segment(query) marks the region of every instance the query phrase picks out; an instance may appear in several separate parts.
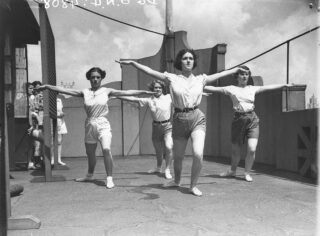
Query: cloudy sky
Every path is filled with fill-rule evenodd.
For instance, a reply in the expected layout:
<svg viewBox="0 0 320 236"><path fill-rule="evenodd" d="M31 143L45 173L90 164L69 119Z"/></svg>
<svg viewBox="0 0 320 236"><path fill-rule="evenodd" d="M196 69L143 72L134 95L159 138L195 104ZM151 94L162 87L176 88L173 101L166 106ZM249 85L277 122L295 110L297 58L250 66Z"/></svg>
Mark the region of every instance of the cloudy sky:
<svg viewBox="0 0 320 236"><path fill-rule="evenodd" d="M226 68L234 66L299 34L309 30L319 25L317 8L315 0L173 0L173 31L183 30L187 32L189 45L194 49L209 48L221 43L227 43ZM160 48L162 41L162 36L137 29L106 19L70 5L62 6L62 0L46 0L49 6L47 10L53 31L55 35L56 53L57 84L75 82L74 88L81 89L90 86L83 74L94 65L107 70L107 82L121 80L121 71L119 65L113 61L120 58L141 58L154 55ZM100 0L78 0L79 5L113 18L155 31L165 33L165 0L101 0L101 4L96 6L91 4ZM290 43L290 82L301 84L307 84L307 99L318 91L317 74L318 61L317 54L320 44L319 29ZM286 47L282 46L276 50L254 61L247 63L254 75L259 75L263 77L265 84L286 83ZM29 74L29 81L41 80L40 45L35 46L28 46ZM31 8L38 20L38 10L36 2L29 0ZM314 7L310 10L309 3L314 2Z"/></svg>

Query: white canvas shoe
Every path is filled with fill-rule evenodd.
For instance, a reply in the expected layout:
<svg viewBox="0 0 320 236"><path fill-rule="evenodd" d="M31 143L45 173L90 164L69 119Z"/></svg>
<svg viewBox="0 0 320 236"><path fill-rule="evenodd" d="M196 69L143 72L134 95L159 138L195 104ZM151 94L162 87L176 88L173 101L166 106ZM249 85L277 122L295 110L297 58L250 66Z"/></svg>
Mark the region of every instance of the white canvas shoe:
<svg viewBox="0 0 320 236"><path fill-rule="evenodd" d="M115 186L113 180L112 176L107 176L105 183L107 188L110 189L114 187Z"/></svg>

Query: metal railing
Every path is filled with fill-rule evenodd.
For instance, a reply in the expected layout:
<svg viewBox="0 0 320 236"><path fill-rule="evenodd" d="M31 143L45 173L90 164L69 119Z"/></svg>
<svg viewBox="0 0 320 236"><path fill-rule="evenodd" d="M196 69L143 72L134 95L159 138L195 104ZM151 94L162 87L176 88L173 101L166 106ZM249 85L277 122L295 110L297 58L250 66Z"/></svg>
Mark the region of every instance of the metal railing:
<svg viewBox="0 0 320 236"><path fill-rule="evenodd" d="M317 27L315 27L310 30L298 35L283 42L275 46L270 49L265 51L262 53L258 54L258 55L251 58L237 65L230 68L228 69L232 69L239 66L251 61L260 57L263 55L268 53L276 49L281 46L286 44L287 46L287 62L286 75L286 79L287 85L289 82L289 64L290 46L290 42L294 40L312 32L320 28L319 27L318 25Z"/></svg>

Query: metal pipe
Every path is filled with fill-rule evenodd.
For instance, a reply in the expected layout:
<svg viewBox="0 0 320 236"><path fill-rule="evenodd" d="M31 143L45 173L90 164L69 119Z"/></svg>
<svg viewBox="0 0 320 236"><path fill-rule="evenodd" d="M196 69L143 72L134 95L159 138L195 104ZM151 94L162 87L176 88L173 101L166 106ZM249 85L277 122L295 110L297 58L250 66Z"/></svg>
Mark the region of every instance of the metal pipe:
<svg viewBox="0 0 320 236"><path fill-rule="evenodd" d="M287 44L287 66L286 75L287 79L286 82L288 85L289 81L289 71L290 57L290 41L288 41Z"/></svg>
<svg viewBox="0 0 320 236"><path fill-rule="evenodd" d="M166 22L165 34L167 35L171 35L173 33L172 20L172 0L166 0L166 20L165 24Z"/></svg>

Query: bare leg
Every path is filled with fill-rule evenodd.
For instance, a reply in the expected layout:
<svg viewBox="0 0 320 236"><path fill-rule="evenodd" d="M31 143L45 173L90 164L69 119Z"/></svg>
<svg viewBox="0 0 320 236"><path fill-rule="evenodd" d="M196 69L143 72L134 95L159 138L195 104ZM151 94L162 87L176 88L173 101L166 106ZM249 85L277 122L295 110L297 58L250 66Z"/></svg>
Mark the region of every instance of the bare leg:
<svg viewBox="0 0 320 236"><path fill-rule="evenodd" d="M245 179L249 182L253 181L252 180L251 175L250 177L250 172L252 168L255 158L256 148L258 143L258 139L256 138L249 138L248 140L247 153L245 161Z"/></svg>
<svg viewBox="0 0 320 236"><path fill-rule="evenodd" d="M106 187L110 189L114 187L113 178L112 179L113 169L113 160L111 151L110 146L111 148L111 135L105 135L107 136L103 136L100 141L102 148L102 153L103 151L105 169L107 174L106 183Z"/></svg>
<svg viewBox="0 0 320 236"><path fill-rule="evenodd" d="M62 163L61 156L62 146L63 134L57 134L57 143L58 159L58 164L62 165L66 165L63 161Z"/></svg>
<svg viewBox="0 0 320 236"><path fill-rule="evenodd" d="M220 174L221 177L234 177L236 174L236 170L241 158L241 146L239 144L235 143L233 143L232 146L231 167L231 170L229 170Z"/></svg>
<svg viewBox="0 0 320 236"><path fill-rule="evenodd" d="M196 188L196 186L202 168L203 158L203 153L205 138L205 132L202 130L196 130L191 133L191 137L193 153L193 159L191 173L191 178L190 191L195 195L200 196L202 195L201 191Z"/></svg>
<svg viewBox="0 0 320 236"><path fill-rule="evenodd" d="M30 132L30 135L34 138L33 145L34 154L33 155L33 159L35 167L39 168L40 166L41 168L41 155L42 155L41 151L43 139L43 133L41 129L31 129L27 132Z"/></svg>
<svg viewBox="0 0 320 236"><path fill-rule="evenodd" d="M173 144L172 135L173 134L169 133L167 134L166 134L164 138L165 150L166 156L165 154L166 162L166 169L169 169L171 165L172 161L173 152L172 148L173 150Z"/></svg>
<svg viewBox="0 0 320 236"><path fill-rule="evenodd" d="M112 176L113 166L113 161L112 154L110 150L111 149L103 149L102 152L103 152L104 160L105 169L107 174L107 176Z"/></svg>
<svg viewBox="0 0 320 236"><path fill-rule="evenodd" d="M96 143L92 144L88 143L85 143L86 152L88 159L88 171L85 177L75 179L75 181L79 182L83 182L92 180L93 179L93 175L96 164L96 156L95 154L97 145Z"/></svg>
<svg viewBox="0 0 320 236"><path fill-rule="evenodd" d="M231 171L236 172L236 170L241 158L241 146L238 144L232 144L232 152L231 167Z"/></svg>
<svg viewBox="0 0 320 236"><path fill-rule="evenodd" d="M96 156L95 154L97 146L97 143L92 144L86 143L85 144L86 152L88 159L88 174L93 174L94 172L94 171L96 164Z"/></svg>
<svg viewBox="0 0 320 236"><path fill-rule="evenodd" d="M156 168L148 171L148 173L160 173L161 171L163 156L163 143L160 141L152 140L153 144L156 154L157 163Z"/></svg>
<svg viewBox="0 0 320 236"><path fill-rule="evenodd" d="M182 164L182 160L183 162L186 147L188 140L180 139L182 140L174 139L173 142L173 148L174 166L174 174L175 178L174 182L179 185L181 180Z"/></svg>

